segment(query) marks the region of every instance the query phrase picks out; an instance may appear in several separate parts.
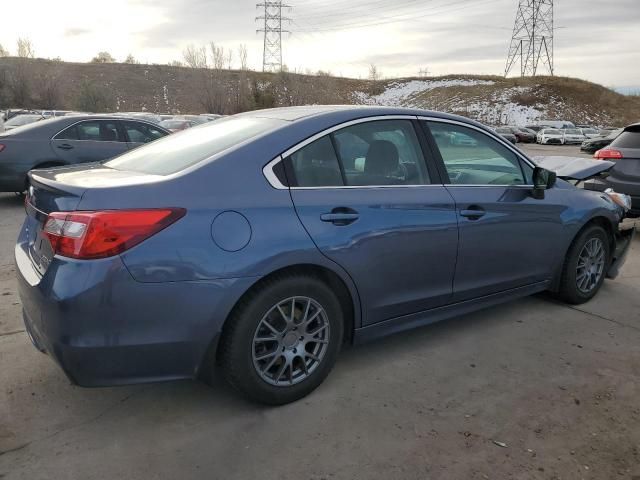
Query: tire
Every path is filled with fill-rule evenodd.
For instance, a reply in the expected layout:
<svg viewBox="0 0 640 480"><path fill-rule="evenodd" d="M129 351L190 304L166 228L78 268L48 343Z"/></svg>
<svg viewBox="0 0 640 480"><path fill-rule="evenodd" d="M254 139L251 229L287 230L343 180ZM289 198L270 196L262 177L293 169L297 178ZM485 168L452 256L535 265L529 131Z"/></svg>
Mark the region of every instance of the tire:
<svg viewBox="0 0 640 480"><path fill-rule="evenodd" d="M607 233L601 226L593 225L583 230L576 238L570 247L564 262L558 295L564 301L570 304L581 304L587 302L596 295L603 283L606 276L606 272L610 264L610 245ZM594 261L585 260L585 256L594 259L600 258L600 254L589 256L589 244L592 252L597 247L602 249L602 263ZM578 264L585 265L579 269Z"/></svg>
<svg viewBox="0 0 640 480"><path fill-rule="evenodd" d="M269 279L241 300L227 321L222 335L218 358L225 378L234 388L253 401L271 405L281 405L295 401L309 394L322 383L334 365L343 340L344 320L339 300L331 289L321 280L315 276L302 274L283 274ZM292 309L294 313L293 323L290 316ZM312 319L305 325L305 318Z"/></svg>

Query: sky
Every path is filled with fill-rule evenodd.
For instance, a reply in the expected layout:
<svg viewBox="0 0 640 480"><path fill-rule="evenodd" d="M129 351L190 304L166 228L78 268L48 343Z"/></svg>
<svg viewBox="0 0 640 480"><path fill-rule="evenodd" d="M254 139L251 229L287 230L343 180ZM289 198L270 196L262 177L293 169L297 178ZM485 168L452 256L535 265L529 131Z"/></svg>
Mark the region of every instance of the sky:
<svg viewBox="0 0 640 480"><path fill-rule="evenodd" d="M335 75L367 78L370 64L375 64L383 77L416 76L422 68L430 75L465 74L503 74L518 0L292 0L282 13L292 20L283 26L292 33L283 34L283 61L289 69L303 72L328 71ZM104 2L93 0L22 0L18 2L7 2L1 7L0 45L13 53L18 36L31 39L37 56L83 62L88 61L100 51L108 51L120 62L130 53L143 63L165 63L181 59L186 46L206 44L212 41L234 52L234 65L239 65L238 45L247 44L250 69L262 69L262 36L255 31L260 27L255 19L260 13L255 0L111 0ZM555 0L555 75L578 77L608 86L640 90L640 49L637 38L640 27L640 0Z"/></svg>

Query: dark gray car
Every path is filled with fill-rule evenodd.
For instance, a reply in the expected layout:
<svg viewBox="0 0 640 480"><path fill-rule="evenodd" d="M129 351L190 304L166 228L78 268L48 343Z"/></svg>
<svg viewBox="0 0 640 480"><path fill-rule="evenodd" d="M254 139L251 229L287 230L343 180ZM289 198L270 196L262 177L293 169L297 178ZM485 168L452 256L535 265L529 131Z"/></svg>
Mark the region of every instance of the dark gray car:
<svg viewBox="0 0 640 480"><path fill-rule="evenodd" d="M150 122L123 117L92 115L78 115L45 120L9 131L0 134L0 192L23 192L27 187L27 172L31 169L100 161L111 158L136 147L168 135L169 131Z"/></svg>
<svg viewBox="0 0 640 480"><path fill-rule="evenodd" d="M614 166L606 177L593 180L584 186L588 189L603 191L607 188L612 188L616 191L631 196L632 206L629 216L640 217L640 122L628 126L607 146L593 154L596 159L614 161Z"/></svg>

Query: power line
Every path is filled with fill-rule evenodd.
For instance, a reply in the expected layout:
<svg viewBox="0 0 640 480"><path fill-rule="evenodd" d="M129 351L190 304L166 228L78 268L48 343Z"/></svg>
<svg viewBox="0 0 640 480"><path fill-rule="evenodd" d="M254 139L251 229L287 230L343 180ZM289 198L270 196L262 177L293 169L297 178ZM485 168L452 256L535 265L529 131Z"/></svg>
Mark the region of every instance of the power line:
<svg viewBox="0 0 640 480"><path fill-rule="evenodd" d="M550 75L554 75L553 50L553 37L554 31L553 20L553 0L519 0L518 8L506 63L505 72L505 78L516 63L520 63L520 73L522 77L527 75L536 76L540 60Z"/></svg>
<svg viewBox="0 0 640 480"><path fill-rule="evenodd" d="M256 8L264 8L263 15L256 17L256 21L263 21L263 28L257 30L257 33L264 33L263 50L263 71L282 71L282 33L289 33L289 31L281 29L283 23L291 20L282 16L282 9L291 9L290 5L283 4L280 0L274 0L256 4Z"/></svg>
<svg viewBox="0 0 640 480"><path fill-rule="evenodd" d="M336 24L329 22L316 26L309 24L309 27L303 32L327 32L341 30L361 28L415 20L442 13L447 13L465 8L471 8L489 3L493 3L500 0L471 1L467 0L461 0L447 4L435 5L428 9L424 9L411 13L387 16L381 16L379 20L372 20L361 22L351 22ZM450 7L455 5L459 5L455 8L446 8L442 10L436 10L445 7ZM323 27L323 25L332 25L329 27ZM421 13L420 15L416 15L416 13ZM472 2L471 6L467 5Z"/></svg>

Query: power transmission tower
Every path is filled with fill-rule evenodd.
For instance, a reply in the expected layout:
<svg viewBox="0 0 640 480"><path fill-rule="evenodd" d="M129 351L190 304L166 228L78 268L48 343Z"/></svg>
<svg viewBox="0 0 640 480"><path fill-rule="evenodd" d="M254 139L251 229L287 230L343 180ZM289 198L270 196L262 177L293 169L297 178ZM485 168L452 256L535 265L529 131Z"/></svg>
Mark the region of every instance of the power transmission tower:
<svg viewBox="0 0 640 480"><path fill-rule="evenodd" d="M509 49L505 70L505 78L515 64L520 62L520 73L522 77L529 75L533 76L537 74L540 60L550 75L554 75L553 54L553 36L554 30L553 21L553 0L519 0L519 4Z"/></svg>
<svg viewBox="0 0 640 480"><path fill-rule="evenodd" d="M282 16L282 9L291 9L290 5L283 4L282 1L263 1L265 2L256 4L256 8L264 8L264 14L255 18L263 22L263 28L257 30L257 33L264 33L263 62L263 71L282 71L282 33L291 33L287 30L283 30L282 27L283 22L291 21L290 19Z"/></svg>

